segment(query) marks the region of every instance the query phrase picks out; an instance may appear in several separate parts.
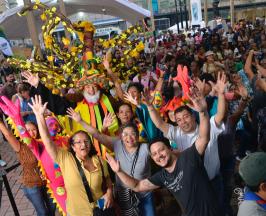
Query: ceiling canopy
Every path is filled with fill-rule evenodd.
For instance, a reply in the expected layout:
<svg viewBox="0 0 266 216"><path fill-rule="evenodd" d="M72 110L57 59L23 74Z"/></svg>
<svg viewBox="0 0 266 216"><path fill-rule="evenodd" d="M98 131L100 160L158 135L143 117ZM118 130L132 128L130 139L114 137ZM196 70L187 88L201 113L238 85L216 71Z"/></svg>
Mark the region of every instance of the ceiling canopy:
<svg viewBox="0 0 266 216"><path fill-rule="evenodd" d="M147 10L127 0L99 0L95 1L89 0L64 0L67 16L70 16L76 13L81 12L89 13L110 15L114 17L118 17L123 19L133 24L142 19L150 16L150 11ZM6 11L0 15L0 24L4 29L5 33L9 39L20 39L29 38L29 33L27 24L26 17L21 17L16 14L21 10L22 6L19 6ZM40 13L34 11L36 26L40 34L40 26L42 25L41 21L39 17ZM59 7L57 1L41 1L49 6L54 6Z"/></svg>

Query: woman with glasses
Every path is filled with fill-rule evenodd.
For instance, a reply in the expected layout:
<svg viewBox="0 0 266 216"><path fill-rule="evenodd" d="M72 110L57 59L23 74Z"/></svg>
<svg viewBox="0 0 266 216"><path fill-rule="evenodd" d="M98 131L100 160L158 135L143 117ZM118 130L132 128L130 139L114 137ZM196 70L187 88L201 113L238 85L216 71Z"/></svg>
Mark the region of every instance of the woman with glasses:
<svg viewBox="0 0 266 216"><path fill-rule="evenodd" d="M82 125L93 138L97 140L115 153L116 159L119 160L121 165L127 174L131 175L138 179L143 179L150 176L150 159L149 155L148 144L145 143L141 144L139 142L139 134L138 129L135 124L131 123L122 126L121 131L120 137L112 137L99 132L97 129L89 125L81 119L80 114L76 112L71 108L68 111L68 116L74 120ZM139 193L135 193L125 186L116 175L115 192L116 190L116 199L120 208L120 216L134 216L136 215L151 216L155 215L154 210L153 198L151 192Z"/></svg>
<svg viewBox="0 0 266 216"><path fill-rule="evenodd" d="M112 191L112 183L110 179L106 164L102 160L97 154L90 137L85 131L78 131L71 136L69 140L70 147L67 149L58 148L52 140L47 128L44 117L44 113L46 109L47 104L43 105L40 96L35 96L32 102L32 108L34 113L35 113L41 137L47 151L52 159L60 166L63 178L64 178L65 186L67 193L66 205L67 215L74 216L92 216L94 208L96 207L97 201L101 200L101 204L103 201L103 206L97 206L104 210L112 206L113 202ZM87 188L85 190L84 176L91 192L92 200L93 202L90 201ZM81 168L84 171L80 171Z"/></svg>

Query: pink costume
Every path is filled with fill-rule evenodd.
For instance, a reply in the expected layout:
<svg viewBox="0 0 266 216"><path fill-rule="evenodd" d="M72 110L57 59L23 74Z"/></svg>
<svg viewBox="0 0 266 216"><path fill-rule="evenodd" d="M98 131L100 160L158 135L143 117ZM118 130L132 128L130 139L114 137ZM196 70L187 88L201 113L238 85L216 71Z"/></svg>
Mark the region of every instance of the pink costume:
<svg viewBox="0 0 266 216"><path fill-rule="evenodd" d="M10 100L3 96L2 95L1 99L6 104L0 103L0 106L4 113L10 117L16 125L19 135L23 142L29 146L36 157L40 162L42 174L46 177L47 181L48 192L56 203L59 210L65 215L66 211L66 207L65 203L67 194L65 189L64 182L60 168L56 163L54 163L46 150L44 145L42 142L32 138L26 129L25 124L22 119L20 112L19 100L17 100L14 105ZM52 138L57 146L67 148L67 138L65 137L56 136Z"/></svg>

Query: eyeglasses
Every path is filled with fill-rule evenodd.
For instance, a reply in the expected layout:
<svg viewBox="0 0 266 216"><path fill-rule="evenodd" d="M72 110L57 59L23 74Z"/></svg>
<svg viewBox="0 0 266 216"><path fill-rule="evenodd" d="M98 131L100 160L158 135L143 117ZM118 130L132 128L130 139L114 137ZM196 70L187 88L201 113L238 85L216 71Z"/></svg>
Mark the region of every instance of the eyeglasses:
<svg viewBox="0 0 266 216"><path fill-rule="evenodd" d="M77 141L72 143L74 144L81 145L83 142L86 146L87 145L91 144L90 140L86 140L82 141Z"/></svg>
<svg viewBox="0 0 266 216"><path fill-rule="evenodd" d="M128 133L123 132L122 135L122 137L134 136L135 138L137 135L137 133L136 132Z"/></svg>

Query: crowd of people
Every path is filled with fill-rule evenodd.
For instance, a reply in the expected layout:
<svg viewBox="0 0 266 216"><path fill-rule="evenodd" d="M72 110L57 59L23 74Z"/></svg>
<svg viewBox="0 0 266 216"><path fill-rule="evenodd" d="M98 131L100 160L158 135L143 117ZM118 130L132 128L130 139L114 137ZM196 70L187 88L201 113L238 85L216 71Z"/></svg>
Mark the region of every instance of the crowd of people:
<svg viewBox="0 0 266 216"><path fill-rule="evenodd" d="M59 96L46 87L37 74L26 71L16 74L10 67L3 67L2 72L5 77L5 83L1 88L0 106L4 117L0 122L0 130L17 155L23 170L22 180L24 193L34 206L38 216L54 215L57 208L63 215L74 216L105 215L150 216L157 215L153 190L164 187L170 191L180 207L182 215L191 216L266 216L266 29L265 22L259 20L253 23L241 19L234 27L228 26L228 30L218 25L215 29L206 28L180 34L168 32L157 37L141 35L145 48L138 58L128 57L125 64L116 71L115 66L124 56L124 48L118 45L107 50L97 40L92 44L92 36L88 34L87 52L95 53L102 61L106 76L113 84L111 89L104 88L105 82L102 77L95 79L88 76L81 80L78 84L63 90ZM234 191L240 195L239 209L233 209L231 202ZM14 133L5 122L8 116L16 127ZM19 76L24 82L17 82ZM106 53L111 53L111 60ZM127 80L123 74L128 74Z"/></svg>

